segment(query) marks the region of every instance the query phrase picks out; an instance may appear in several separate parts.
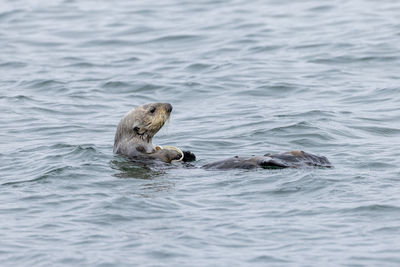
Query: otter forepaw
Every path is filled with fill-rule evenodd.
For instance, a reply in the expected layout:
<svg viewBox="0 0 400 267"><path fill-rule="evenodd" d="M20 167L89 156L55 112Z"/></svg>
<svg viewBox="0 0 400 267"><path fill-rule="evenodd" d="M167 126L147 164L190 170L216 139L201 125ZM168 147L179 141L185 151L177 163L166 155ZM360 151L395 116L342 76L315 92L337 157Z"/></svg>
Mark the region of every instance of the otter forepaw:
<svg viewBox="0 0 400 267"><path fill-rule="evenodd" d="M196 160L196 158L195 154L189 151L181 151L184 153L184 157L183 157L182 161L187 162L191 162Z"/></svg>

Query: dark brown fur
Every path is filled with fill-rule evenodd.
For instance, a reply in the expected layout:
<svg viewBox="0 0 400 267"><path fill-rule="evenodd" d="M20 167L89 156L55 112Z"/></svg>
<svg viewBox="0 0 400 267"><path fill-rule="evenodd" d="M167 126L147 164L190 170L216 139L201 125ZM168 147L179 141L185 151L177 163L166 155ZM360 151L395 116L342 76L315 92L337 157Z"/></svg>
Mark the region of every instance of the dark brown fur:
<svg viewBox="0 0 400 267"><path fill-rule="evenodd" d="M243 169L266 168L268 169L285 168L318 167L333 167L329 161L326 157L319 156L302 151L291 151L287 152L278 154L265 154L264 156L242 157L235 157L207 164L202 167L208 169Z"/></svg>

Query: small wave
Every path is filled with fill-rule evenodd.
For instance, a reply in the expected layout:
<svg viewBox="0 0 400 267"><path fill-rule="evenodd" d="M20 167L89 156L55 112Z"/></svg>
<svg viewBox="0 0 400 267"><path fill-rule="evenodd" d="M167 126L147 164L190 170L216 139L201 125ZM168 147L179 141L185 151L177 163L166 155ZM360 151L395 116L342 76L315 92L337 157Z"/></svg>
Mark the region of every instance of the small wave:
<svg viewBox="0 0 400 267"><path fill-rule="evenodd" d="M12 101L21 101L32 102L36 101L31 97L26 95L18 95L14 96L0 96L0 99L4 98Z"/></svg>
<svg viewBox="0 0 400 267"><path fill-rule="evenodd" d="M78 46L83 47L97 47L101 46L110 47L122 47L126 46L131 47L136 45L138 43L133 41L120 39L100 39L96 40L92 40L84 42L83 42Z"/></svg>
<svg viewBox="0 0 400 267"><path fill-rule="evenodd" d="M98 65L88 62L80 62L78 63L74 63L66 65L65 67L78 68L90 68L97 67Z"/></svg>
<svg viewBox="0 0 400 267"><path fill-rule="evenodd" d="M285 263L290 263L290 261L286 259L277 257L278 256L273 256L261 255L263 256L258 256L251 259L248 262L253 264L260 263L263 265L268 265L268 263L279 263L285 265Z"/></svg>
<svg viewBox="0 0 400 267"><path fill-rule="evenodd" d="M10 62L5 62L0 64L0 68L23 68L27 66L28 64L24 62L16 61L8 61Z"/></svg>
<svg viewBox="0 0 400 267"><path fill-rule="evenodd" d="M17 15L23 14L26 11L22 9L16 9L12 10L3 12L0 13L0 21L5 21L9 22Z"/></svg>
<svg viewBox="0 0 400 267"><path fill-rule="evenodd" d="M330 11L336 7L332 5L319 5L308 9L308 11L313 12L319 13L322 12Z"/></svg>
<svg viewBox="0 0 400 267"><path fill-rule="evenodd" d="M33 88L35 88L44 90L53 89L57 89L64 88L65 84L65 83L60 81L47 79L39 79L41 80L36 80L24 83L21 83L24 85L25 83L28 87Z"/></svg>
<svg viewBox="0 0 400 267"><path fill-rule="evenodd" d="M336 56L338 57L324 58L318 58L310 60L309 61L310 63L331 64L356 64L361 63L378 62L382 62L384 63L398 61L400 57L394 56L362 56L358 57L346 56Z"/></svg>
<svg viewBox="0 0 400 267"><path fill-rule="evenodd" d="M142 92L148 93L155 90L163 88L162 87L162 86L154 84L131 84L127 82L121 81L107 81L109 82L105 82L102 86L103 88L111 90L114 93L123 94L132 93L136 94Z"/></svg>
<svg viewBox="0 0 400 267"><path fill-rule="evenodd" d="M17 184L30 183L37 182L45 180L50 177L57 175L59 175L64 172L64 171L69 170L73 167L70 166L64 166L66 167L61 167L55 168L42 174L35 178L26 180L12 181L1 184L2 186L19 185Z"/></svg>
<svg viewBox="0 0 400 267"><path fill-rule="evenodd" d="M73 150L72 149L71 154L76 154L99 153L95 146L90 144L86 145L79 145L75 146Z"/></svg>
<svg viewBox="0 0 400 267"><path fill-rule="evenodd" d="M400 129L398 128L383 127L371 126L349 126L350 128L357 129L370 134L372 135L379 136L393 137L398 136L400 135Z"/></svg>
<svg viewBox="0 0 400 267"><path fill-rule="evenodd" d="M104 88L128 88L132 86L129 83L120 81L109 81L105 83L101 86Z"/></svg>
<svg viewBox="0 0 400 267"><path fill-rule="evenodd" d="M327 133L295 133L297 134L293 134L285 135L286 137L291 138L295 140L311 140L324 142L325 141L330 141L337 140L329 134Z"/></svg>
<svg viewBox="0 0 400 267"><path fill-rule="evenodd" d="M179 43L187 41L194 41L202 39L202 37L198 35L182 34L180 35L172 35L164 36L150 40L149 43L170 43L168 42L174 43L179 42Z"/></svg>
<svg viewBox="0 0 400 267"><path fill-rule="evenodd" d="M71 145L66 143L56 143L58 144L48 145L36 146L31 148L27 148L25 147L17 152L22 153L36 152L42 150L57 150L66 148L70 148L74 146Z"/></svg>
<svg viewBox="0 0 400 267"><path fill-rule="evenodd" d="M400 226L384 226L386 227L381 227L377 228L372 231L374 233L382 233L380 232L391 234L391 235L395 234L397 237L400 233Z"/></svg>
<svg viewBox="0 0 400 267"><path fill-rule="evenodd" d="M249 89L238 91L236 94L240 96L256 96L260 97L271 96L280 96L284 95L286 96L289 94L294 93L299 89L297 85L291 84L282 83L282 84L269 85L265 85L259 86L253 89Z"/></svg>
<svg viewBox="0 0 400 267"><path fill-rule="evenodd" d="M29 45L30 46L44 48L44 47L48 48L52 48L65 46L65 43L63 42L59 42L41 41L36 40L38 39L33 39L31 40L25 40L23 41L25 45Z"/></svg>
<svg viewBox="0 0 400 267"><path fill-rule="evenodd" d="M301 121L285 126L281 126L270 129L269 132L274 133L290 133L294 131L295 133L299 133L297 132L307 130L312 130L313 132L316 130L318 130L318 128L314 126L310 123L306 121Z"/></svg>
<svg viewBox="0 0 400 267"><path fill-rule="evenodd" d="M366 213L370 214L371 212L376 215L376 213L380 213L393 212L397 214L400 212L400 207L392 205L382 204L372 204L368 205L364 205L352 208L341 209L340 212L343 213L361 213L365 214Z"/></svg>
<svg viewBox="0 0 400 267"><path fill-rule="evenodd" d="M299 117L304 118L317 118L324 117L324 118L328 117L330 118L335 117L335 113L331 111L317 110L318 109L314 110L311 110L302 112L287 114L281 114L275 115L275 117L282 118L282 117L297 118Z"/></svg>
<svg viewBox="0 0 400 267"><path fill-rule="evenodd" d="M103 153L98 150L95 145L90 144L86 144L74 145L62 143L59 143L48 146L41 146L37 147L37 146L30 148L26 148L19 151L19 153L37 153L43 151L45 151L39 159L48 161L53 162L58 159L67 160L73 162L76 160L82 163L88 160L95 160L96 157L103 155Z"/></svg>
<svg viewBox="0 0 400 267"><path fill-rule="evenodd" d="M371 159L367 162L363 162L357 165L359 166L356 166L360 169L382 169L386 170L390 169L394 169L398 167L395 163L380 162L376 161L371 161L374 159Z"/></svg>
<svg viewBox="0 0 400 267"><path fill-rule="evenodd" d="M200 71L211 68L213 66L209 64L195 63L193 64L191 64L185 68L188 70L193 71Z"/></svg>
<svg viewBox="0 0 400 267"><path fill-rule="evenodd" d="M249 48L248 51L252 52L253 53L262 53L274 51L282 48L282 46L272 45L266 45L264 46L258 46Z"/></svg>
<svg viewBox="0 0 400 267"><path fill-rule="evenodd" d="M331 44L325 43L310 43L308 44L298 45L291 47L296 50L298 49L302 50L301 49L307 50L308 49L315 49L329 46Z"/></svg>
<svg viewBox="0 0 400 267"><path fill-rule="evenodd" d="M134 57L136 56L132 57L131 57L124 59L114 61L114 63L132 63L137 62L142 60L138 57Z"/></svg>

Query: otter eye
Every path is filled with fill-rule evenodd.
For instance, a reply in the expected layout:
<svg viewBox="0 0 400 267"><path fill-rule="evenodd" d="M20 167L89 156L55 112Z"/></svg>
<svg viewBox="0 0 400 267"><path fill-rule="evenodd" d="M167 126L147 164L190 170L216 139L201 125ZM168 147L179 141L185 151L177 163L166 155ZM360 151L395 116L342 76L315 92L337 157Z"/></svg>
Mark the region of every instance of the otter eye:
<svg viewBox="0 0 400 267"><path fill-rule="evenodd" d="M150 110L150 114L151 112L152 114L156 111L156 107L152 107Z"/></svg>

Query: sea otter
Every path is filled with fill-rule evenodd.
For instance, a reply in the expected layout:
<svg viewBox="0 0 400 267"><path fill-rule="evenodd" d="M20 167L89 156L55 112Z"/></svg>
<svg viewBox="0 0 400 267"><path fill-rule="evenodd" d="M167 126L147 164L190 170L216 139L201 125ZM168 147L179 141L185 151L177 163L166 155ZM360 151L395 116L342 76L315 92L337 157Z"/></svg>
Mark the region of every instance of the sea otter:
<svg viewBox="0 0 400 267"><path fill-rule="evenodd" d="M152 143L152 138L161 128L168 119L172 110L172 105L168 103L152 103L140 106L139 106L128 112L121 120L118 125L114 140L114 153L124 155L137 160L159 160L170 164L173 160L191 161L195 160L194 154L188 151L182 151L178 149L162 149L160 146L154 147Z"/></svg>
<svg viewBox="0 0 400 267"><path fill-rule="evenodd" d="M121 120L118 125L114 141L114 153L124 155L134 159L145 161L152 160L157 160L168 163L175 161L193 161L197 158L191 151L182 151L177 148L169 146L164 149L158 146L154 147L152 143L152 138L162 127L169 118L172 110L172 105L168 103L151 103L136 107L126 114ZM265 168L293 168L313 166L314 167L333 167L326 157L314 155L303 151L291 151L278 154L266 154L263 156L241 157L237 156L205 165L201 168L208 169L242 169Z"/></svg>

